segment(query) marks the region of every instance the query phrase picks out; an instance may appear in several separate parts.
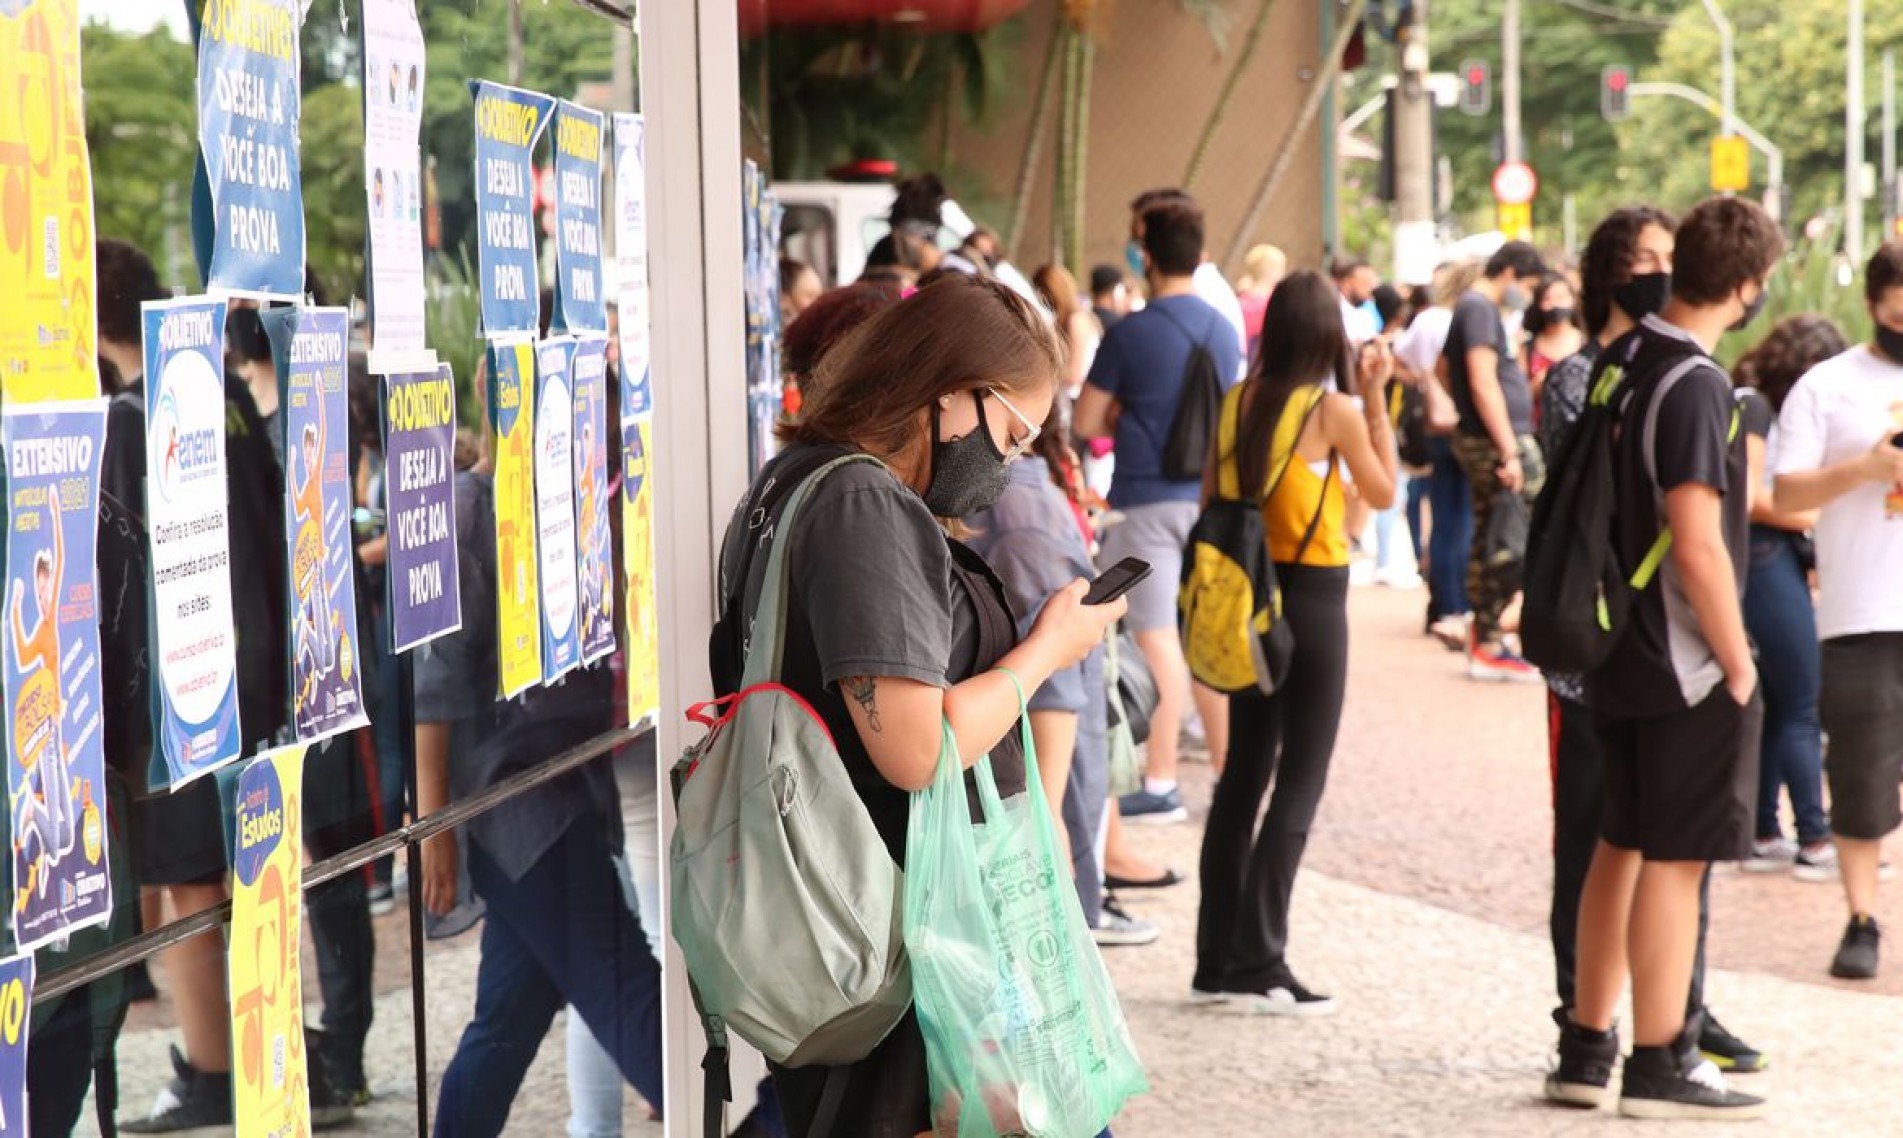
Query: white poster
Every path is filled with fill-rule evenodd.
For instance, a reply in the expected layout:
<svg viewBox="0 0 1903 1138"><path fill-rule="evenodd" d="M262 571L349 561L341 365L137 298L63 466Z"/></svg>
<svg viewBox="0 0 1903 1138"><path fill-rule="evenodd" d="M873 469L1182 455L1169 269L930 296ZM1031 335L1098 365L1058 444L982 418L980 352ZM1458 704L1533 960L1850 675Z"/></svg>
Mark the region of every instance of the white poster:
<svg viewBox="0 0 1903 1138"><path fill-rule="evenodd" d="M395 356L425 352L425 288L421 226L423 203L419 140L424 82L425 48L413 0L364 0L365 128L365 173L369 215L372 345L384 370L394 370Z"/></svg>
<svg viewBox="0 0 1903 1138"><path fill-rule="evenodd" d="M614 274L618 313L618 340L621 392L620 415L624 426L652 411L648 251L645 199L644 119L638 114L616 114L613 123L615 245Z"/></svg>
<svg viewBox="0 0 1903 1138"><path fill-rule="evenodd" d="M571 380L574 339L557 336L537 345L537 389L534 418L534 478L542 609L543 683L551 683L580 662L573 450L574 417Z"/></svg>

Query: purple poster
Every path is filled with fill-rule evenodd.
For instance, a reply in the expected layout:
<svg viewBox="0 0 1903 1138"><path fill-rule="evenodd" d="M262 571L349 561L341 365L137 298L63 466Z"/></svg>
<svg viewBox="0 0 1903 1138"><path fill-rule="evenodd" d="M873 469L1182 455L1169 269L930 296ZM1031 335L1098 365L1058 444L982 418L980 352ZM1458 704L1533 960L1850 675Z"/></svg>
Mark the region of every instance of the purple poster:
<svg viewBox="0 0 1903 1138"><path fill-rule="evenodd" d="M581 658L587 664L612 654L615 648L613 551L609 517L611 502L606 461L612 437L607 417L606 337L578 337L572 363L575 430L576 532Z"/></svg>
<svg viewBox="0 0 1903 1138"><path fill-rule="evenodd" d="M400 653L461 627L455 523L453 450L456 425L456 393L451 367L443 363L435 371L390 375L385 379L384 422L389 541L388 572L393 649Z"/></svg>
<svg viewBox="0 0 1903 1138"><path fill-rule="evenodd" d="M35 958L30 952L0 961L0 1135L27 1134L26 1091L26 1072L28 1048L29 1012L35 978Z"/></svg>
<svg viewBox="0 0 1903 1138"><path fill-rule="evenodd" d="M105 773L95 560L99 459L103 446L106 403L97 401L9 406L1 420L6 451L5 640L3 668L12 884L11 925L17 944L29 949L110 917L112 904L107 854Z"/></svg>

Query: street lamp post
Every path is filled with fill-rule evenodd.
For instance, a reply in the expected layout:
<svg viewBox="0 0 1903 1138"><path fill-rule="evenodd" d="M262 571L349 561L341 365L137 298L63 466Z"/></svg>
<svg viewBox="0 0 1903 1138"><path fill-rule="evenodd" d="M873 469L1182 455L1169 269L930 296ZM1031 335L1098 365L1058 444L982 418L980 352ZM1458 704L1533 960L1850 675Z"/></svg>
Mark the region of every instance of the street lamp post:
<svg viewBox="0 0 1903 1138"><path fill-rule="evenodd" d="M1781 149L1747 123L1739 120L1734 123L1735 132L1750 146L1764 155L1767 161L1767 207L1781 221L1781 206L1784 181L1784 158ZM1684 84L1648 81L1631 83L1629 92L1632 97L1671 97L1685 100L1703 108L1715 116L1722 117L1722 105L1705 92Z"/></svg>
<svg viewBox="0 0 1903 1138"><path fill-rule="evenodd" d="M1703 0L1703 4L1719 35L1721 56L1721 85L1722 119L1721 133L1728 135L1737 134L1737 121L1733 27L1718 5L1717 0Z"/></svg>
<svg viewBox="0 0 1903 1138"><path fill-rule="evenodd" d="M1862 261L1864 238L1864 210L1862 186L1864 159L1864 135L1866 119L1864 104L1864 0L1849 0L1846 63L1846 93L1844 165L1844 254L1853 265Z"/></svg>

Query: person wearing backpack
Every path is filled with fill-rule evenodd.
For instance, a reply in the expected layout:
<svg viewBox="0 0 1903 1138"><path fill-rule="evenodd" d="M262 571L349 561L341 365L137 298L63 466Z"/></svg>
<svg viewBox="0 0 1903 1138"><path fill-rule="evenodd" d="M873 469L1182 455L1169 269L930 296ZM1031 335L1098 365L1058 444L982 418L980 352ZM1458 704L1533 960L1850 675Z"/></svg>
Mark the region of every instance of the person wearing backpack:
<svg viewBox="0 0 1903 1138"><path fill-rule="evenodd" d="M1818 708L1829 745L1825 768L1831 798L1830 823L1849 919L1829 971L1838 978L1868 980L1878 972L1881 934L1874 913L1882 871L1881 842L1903 825L1898 789L1903 764L1903 605L1897 584L1903 576L1903 242L1890 241L1869 257L1863 293L1872 325L1872 338L1819 365L1797 382L1780 411L1775 504L1780 512L1817 509L1816 548L1819 585L1817 628L1821 641L1821 686ZM1827 865L1799 876L1830 878Z"/></svg>
<svg viewBox="0 0 1903 1138"><path fill-rule="evenodd" d="M1100 562L1111 565L1131 556L1151 563L1154 572L1128 594L1131 611L1126 627L1133 633L1158 684L1161 699L1153 716L1144 789L1121 800L1122 819L1130 823L1173 823L1187 819L1176 780L1178 733L1194 692L1213 757L1219 762L1226 749L1221 695L1192 685L1177 625L1175 594L1185 543L1197 516L1201 469L1210 441L1206 431L1199 440L1184 440L1176 431L1214 408L1242 364L1235 328L1197 293L1196 275L1204 259L1204 218L1201 208L1181 196L1151 206L1142 217L1142 247L1152 292L1149 306L1119 323L1106 335L1073 412L1073 429L1082 439L1115 438L1116 464L1108 502L1122 518L1102 531Z"/></svg>
<svg viewBox="0 0 1903 1138"><path fill-rule="evenodd" d="M1349 350L1334 289L1322 275L1304 270L1284 280L1269 301L1262 346L1249 379L1227 395L1224 421L1240 425L1213 450L1201 493L1206 501L1216 496L1224 465L1233 468L1237 486L1257 488L1268 546L1294 646L1285 683L1266 696L1253 688L1229 695L1230 751L1214 793L1201 854L1202 903L1199 913L1193 999L1257 1014L1308 1016L1332 1013L1334 1001L1301 985L1286 961L1289 910L1295 878L1323 791L1342 712L1347 667L1349 551L1342 466L1373 508L1386 508L1395 497L1398 459L1383 391L1393 372L1393 359L1378 341L1363 347L1352 383L1361 403L1328 386L1350 387ZM1258 833L1257 818L1272 776L1276 787Z"/></svg>
<svg viewBox="0 0 1903 1138"><path fill-rule="evenodd" d="M1546 1080L1547 1097L1573 1106L1606 1103L1621 1046L1614 1021L1630 967L1634 1047L1624 1066L1620 1112L1643 1118L1751 1118L1765 1111L1764 1099L1733 1091L1698 1048L1702 1014L1686 1012L1699 939L1700 895L1710 863L1746 857L1753 838L1762 702L1742 609L1750 498L1747 452L1731 380L1709 353L1727 330L1744 327L1761 309L1784 238L1775 222L1746 199L1722 198L1696 206L1676 232L1671 301L1600 355L1590 389L1616 392L1617 431L1584 420L1561 462L1554 493L1569 484L1581 446L1602 446L1609 463L1612 520L1604 537L1621 574L1633 574L1623 620L1610 620L1609 652L1587 674L1586 692L1602 751L1604 797L1599 838L1583 888L1577 929L1577 1002L1559 1024L1559 1064ZM1535 647L1533 616L1543 579L1531 579L1527 646Z"/></svg>
<svg viewBox="0 0 1903 1138"><path fill-rule="evenodd" d="M1008 799L1026 791L1016 680L1032 695L1055 673L1082 663L1126 607L1121 601L1086 607L1081 579L1056 592L1022 640L1002 585L979 557L946 530L994 505L1009 483L1009 462L1028 452L1050 410L1061 374L1060 348L1048 324L1030 304L998 282L952 273L876 314L823 357L801 417L781 430L785 448L758 475L727 526L720 562L721 617L709 646L715 694L734 695L742 683L749 635L766 634L756 623L771 553L784 541L785 607L772 625L782 653L776 679L824 722L863 814L833 828L865 822L896 868L905 864L912 793L933 783L947 723L965 767L989 755L999 792ZM801 1138L908 1138L933 1128L924 1039L908 999L906 1009L865 1056L843 1064L769 1065L788 1132ZM751 965L760 978L784 984L785 963L763 958ZM680 844L674 851L676 936L681 935ZM794 494L803 495L789 532L777 532ZM840 458L853 459L814 482L813 477Z"/></svg>

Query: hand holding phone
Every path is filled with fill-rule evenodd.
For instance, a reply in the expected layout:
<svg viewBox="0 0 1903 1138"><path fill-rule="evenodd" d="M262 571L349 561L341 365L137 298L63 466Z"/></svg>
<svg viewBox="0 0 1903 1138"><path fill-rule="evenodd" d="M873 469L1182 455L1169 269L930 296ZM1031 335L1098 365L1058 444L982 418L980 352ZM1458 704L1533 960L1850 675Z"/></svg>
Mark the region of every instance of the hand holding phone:
<svg viewBox="0 0 1903 1138"><path fill-rule="evenodd" d="M1093 580L1082 601L1086 605L1101 605L1116 600L1149 576L1152 570L1150 563L1134 557L1125 559Z"/></svg>

